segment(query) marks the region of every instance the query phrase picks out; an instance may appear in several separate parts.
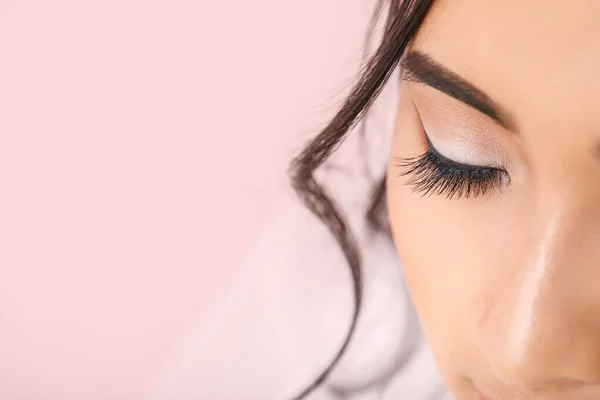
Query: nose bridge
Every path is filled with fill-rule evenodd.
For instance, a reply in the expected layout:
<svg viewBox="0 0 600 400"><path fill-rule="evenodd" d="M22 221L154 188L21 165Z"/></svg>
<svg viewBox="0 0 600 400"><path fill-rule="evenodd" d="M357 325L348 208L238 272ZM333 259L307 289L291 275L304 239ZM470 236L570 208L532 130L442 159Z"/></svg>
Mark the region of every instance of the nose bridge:
<svg viewBox="0 0 600 400"><path fill-rule="evenodd" d="M500 378L512 384L527 385L545 385L552 381L571 381L600 382L600 244L593 220L597 219L598 211L581 201L566 200L548 196L538 203L528 228L527 239L522 242L519 253L514 259L514 272L494 299L480 322L480 334L489 336L483 349L491 365Z"/></svg>

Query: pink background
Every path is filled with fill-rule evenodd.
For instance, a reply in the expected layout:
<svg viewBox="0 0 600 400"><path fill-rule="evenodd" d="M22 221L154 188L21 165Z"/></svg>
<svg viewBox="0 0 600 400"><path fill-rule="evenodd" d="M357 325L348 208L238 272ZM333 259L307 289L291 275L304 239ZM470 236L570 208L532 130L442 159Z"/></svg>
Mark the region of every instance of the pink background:
<svg viewBox="0 0 600 400"><path fill-rule="evenodd" d="M230 275L284 186L286 162L303 141L321 127L334 110L359 67L363 40L373 0L233 1L119 0L83 1L4 0L0 4L0 399L136 399L145 391L168 353Z"/></svg>

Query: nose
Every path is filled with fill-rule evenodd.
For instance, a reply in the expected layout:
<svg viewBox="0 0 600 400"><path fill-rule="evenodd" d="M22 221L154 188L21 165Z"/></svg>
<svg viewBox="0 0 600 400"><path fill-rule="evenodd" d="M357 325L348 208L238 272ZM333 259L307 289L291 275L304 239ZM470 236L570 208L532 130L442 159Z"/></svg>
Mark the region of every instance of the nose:
<svg viewBox="0 0 600 400"><path fill-rule="evenodd" d="M517 233L510 252L515 254L506 257L504 267L509 271L493 291L477 324L477 335L480 346L491 368L500 380L514 387L554 387L587 383L600 384L600 208L597 202L556 202L546 203L521 221L527 224L518 228L523 233Z"/></svg>

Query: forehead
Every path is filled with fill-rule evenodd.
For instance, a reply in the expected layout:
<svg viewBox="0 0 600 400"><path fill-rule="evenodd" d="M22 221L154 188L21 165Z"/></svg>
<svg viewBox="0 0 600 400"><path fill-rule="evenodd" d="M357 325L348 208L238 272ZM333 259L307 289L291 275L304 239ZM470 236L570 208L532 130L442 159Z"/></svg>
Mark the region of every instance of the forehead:
<svg viewBox="0 0 600 400"><path fill-rule="evenodd" d="M595 123L596 134L600 132L600 11L600 2L596 0L573 0L568 2L561 0L436 0L415 41L415 46L480 88L515 115L518 123L527 124L533 121L548 120L549 115L554 117L553 125L564 123L572 127L573 121Z"/></svg>

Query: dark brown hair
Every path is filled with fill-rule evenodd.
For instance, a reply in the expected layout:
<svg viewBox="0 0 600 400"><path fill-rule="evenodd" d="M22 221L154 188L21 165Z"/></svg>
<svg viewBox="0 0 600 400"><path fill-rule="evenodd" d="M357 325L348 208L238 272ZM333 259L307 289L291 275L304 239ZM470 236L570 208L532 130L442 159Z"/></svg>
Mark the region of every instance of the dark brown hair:
<svg viewBox="0 0 600 400"><path fill-rule="evenodd" d="M293 187L307 208L325 224L333 235L343 251L352 275L354 294L354 312L347 336L330 365L314 381L294 399L299 400L304 398L325 381L343 355L351 340L360 314L362 295L362 279L359 248L332 196L316 181L315 172L342 143L348 133L365 115L398 65L407 47L417 31L434 0L378 0L377 7L371 25L371 31L375 28L379 15L387 8L388 12L382 39L377 51L367 62L350 94L336 115L320 134L313 139L290 165L290 174ZM385 181L383 177L376 185L372 194L372 202L366 216L371 227L376 231L385 231L387 227L385 221Z"/></svg>

